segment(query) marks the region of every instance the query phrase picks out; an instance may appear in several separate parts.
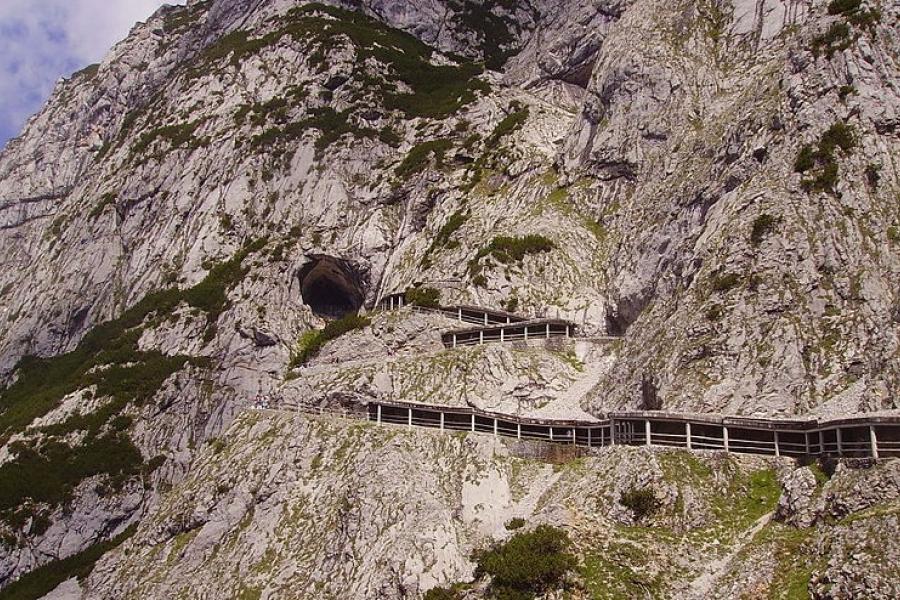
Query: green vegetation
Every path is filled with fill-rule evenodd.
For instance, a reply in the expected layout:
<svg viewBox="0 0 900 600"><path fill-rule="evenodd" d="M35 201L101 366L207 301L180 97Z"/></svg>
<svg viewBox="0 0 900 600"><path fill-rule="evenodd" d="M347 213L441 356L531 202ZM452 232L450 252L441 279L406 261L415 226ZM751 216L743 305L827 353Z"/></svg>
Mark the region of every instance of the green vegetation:
<svg viewBox="0 0 900 600"><path fill-rule="evenodd" d="M418 144L411 149L399 166L395 169L395 173L400 179L405 180L425 170L429 165L433 159L435 164L438 168L442 168L444 164L444 158L448 150L453 146L453 142L448 139L437 139Z"/></svg>
<svg viewBox="0 0 900 600"><path fill-rule="evenodd" d="M636 521L642 521L654 515L660 507L660 503L652 489L646 488L633 488L621 493L619 502L631 511L633 516Z"/></svg>
<svg viewBox="0 0 900 600"><path fill-rule="evenodd" d="M425 593L424 600L459 600L459 595L451 589L445 588L432 588Z"/></svg>
<svg viewBox="0 0 900 600"><path fill-rule="evenodd" d="M839 169L837 162L836 153L839 149L844 155L849 156L856 145L856 137L852 127L840 121L835 123L820 136L817 146L806 144L800 150L794 164L794 170L799 173L804 174L810 173L810 177L804 178L800 183L806 191L824 191L833 192L838 181Z"/></svg>
<svg viewBox="0 0 900 600"><path fill-rule="evenodd" d="M750 526L758 519L775 508L781 493L781 487L774 471L770 469L765 469L752 472L747 476L737 477L731 484L726 492L716 497L712 505L717 521L716 526L732 531L745 529Z"/></svg>
<svg viewBox="0 0 900 600"><path fill-rule="evenodd" d="M185 147L194 149L208 145L210 140L206 138L200 139L195 138L195 132L204 123L204 119L156 128L143 134L131 148L131 159L145 155L146 151L155 145L159 141L168 142L166 150L161 150L152 156L161 156L173 150Z"/></svg>
<svg viewBox="0 0 900 600"><path fill-rule="evenodd" d="M867 183L873 190L877 189L881 178L880 172L883 166L879 163L869 163L866 167L864 171Z"/></svg>
<svg viewBox="0 0 900 600"><path fill-rule="evenodd" d="M35 600L44 596L49 593L64 581L73 577L83 580L90 575L96 563L103 555L119 546L134 534L137 525L133 525L111 540L97 543L83 551L67 558L51 562L30 572L0 591L0 600Z"/></svg>
<svg viewBox="0 0 900 600"><path fill-rule="evenodd" d="M521 109L519 103L513 102L510 107L511 112L499 123L485 140L484 152L475 162L470 171L470 181L466 184L466 189L473 189L478 183L484 179L486 173L495 167L497 150L502 139L521 128L528 119L529 111L527 107ZM472 137L464 143L464 148L470 148L478 140Z"/></svg>
<svg viewBox="0 0 900 600"><path fill-rule="evenodd" d="M505 523L505 528L510 531L516 530L520 529L525 526L526 522L523 518L516 517L509 520Z"/></svg>
<svg viewBox="0 0 900 600"><path fill-rule="evenodd" d="M828 14L834 16L842 16L844 19L832 22L826 32L813 38L811 48L812 52L816 56L823 54L829 59L837 52L851 47L859 38L864 30L874 34L874 28L881 19L881 14L878 9L862 9L862 0L832 0L828 6Z"/></svg>
<svg viewBox="0 0 900 600"><path fill-rule="evenodd" d="M227 292L239 283L246 275L249 268L242 265L244 259L252 253L259 252L268 244L267 238L260 238L246 245L228 261L213 266L205 278L198 284L181 292L169 290L177 299L206 312L209 325L206 336L208 342L215 333L214 325L221 314L230 307L230 302L227 297Z"/></svg>
<svg viewBox="0 0 900 600"><path fill-rule="evenodd" d="M422 268L427 268L431 266L431 257L433 253L441 249L446 248L452 249L459 246L459 242L450 238L468 221L469 217L468 211L461 209L453 213L444 225L440 229L422 258L421 263Z"/></svg>
<svg viewBox="0 0 900 600"><path fill-rule="evenodd" d="M659 592L662 584L659 577L651 578L641 572L650 560L646 552L639 545L630 543L612 543L600 553L586 555L579 570L590 598L594 600L618 600L626 598L655 598L666 597Z"/></svg>
<svg viewBox="0 0 900 600"><path fill-rule="evenodd" d="M291 358L289 369L306 363L319 353L326 343L339 337L348 332L367 327L372 323L369 318L353 314L349 314L327 324L323 329L308 331L303 334Z"/></svg>
<svg viewBox="0 0 900 600"><path fill-rule="evenodd" d="M199 56L188 72L188 77L196 77L209 71L210 65L227 60L236 67L247 57L277 43L285 37L290 37L310 49L313 66L325 67L328 52L349 42L355 47L357 68L353 75L362 83L366 92L375 95L378 104L390 110L398 110L410 117L444 118L474 100L476 92L489 90L486 83L475 78L483 70L481 66L465 61L458 65L432 65L430 59L434 50L414 37L359 13L317 3L291 9L282 19L278 29L260 38L251 39L246 31L237 31L225 36ZM392 72L386 82L365 72L365 64L371 58L387 66ZM399 93L393 80L401 81L411 88L412 93Z"/></svg>
<svg viewBox="0 0 900 600"><path fill-rule="evenodd" d="M28 501L56 506L68 503L74 489L82 480L94 476L104 474L112 479L111 488L118 489L122 483L140 472L142 456L127 435L111 432L100 437L90 436L75 448L57 441L49 441L35 447L16 442L11 446L16 458L0 467L0 514L7 515L24 505Z"/></svg>
<svg viewBox="0 0 900 600"><path fill-rule="evenodd" d="M530 234L522 237L499 236L494 238L488 245L480 249L474 258L469 261L468 268L470 275L475 276L482 269L481 260L486 257L490 257L501 263L506 264L521 262L526 255L548 252L556 248L556 243L542 235Z"/></svg>
<svg viewBox="0 0 900 600"><path fill-rule="evenodd" d="M290 107L306 99L310 92L302 85L294 85L287 89L284 96L275 97L264 103L247 104L239 107L234 116L235 124L242 127L248 119L253 126L261 126L270 121L282 123L287 121Z"/></svg>
<svg viewBox="0 0 900 600"><path fill-rule="evenodd" d="M337 112L328 107L313 109L309 116L303 120L287 124L281 127L277 126L272 127L253 137L250 142L251 149L264 149L300 138L308 129L316 129L320 131L320 136L315 143L316 156L321 157L326 149L345 135L350 134L359 139L365 138L380 139L381 132L371 128L358 126L350 121L351 109Z"/></svg>
<svg viewBox="0 0 900 600"><path fill-rule="evenodd" d="M741 277L736 273L726 273L715 276L712 280L711 284L713 292L721 292L723 293L735 288L741 283Z"/></svg>
<svg viewBox="0 0 900 600"><path fill-rule="evenodd" d="M88 79L92 79L96 77L99 71L100 65L99 63L95 64L92 64L80 70L75 72L71 77L71 79L82 78Z"/></svg>
<svg viewBox="0 0 900 600"><path fill-rule="evenodd" d="M890 226L887 230L887 237L891 242L900 244L900 227L896 226Z"/></svg>
<svg viewBox="0 0 900 600"><path fill-rule="evenodd" d="M849 24L842 21L836 21L831 24L825 33L813 38L811 47L813 54L817 56L823 54L829 59L837 52L842 51L850 47L855 43L856 39Z"/></svg>
<svg viewBox="0 0 900 600"><path fill-rule="evenodd" d="M116 194L111 192L102 196L100 200L91 210L88 215L89 220L93 221L100 217L108 206L114 206L116 201Z"/></svg>
<svg viewBox="0 0 900 600"><path fill-rule="evenodd" d="M452 0L449 4L458 13L457 17L465 31L477 33L480 40L480 48L486 67L493 70L501 70L508 58L514 54L516 49L510 46L516 41L509 29L511 23L508 18L494 14L491 9L495 6L500 6L510 11L515 8L515 0L490 0L483 2L478 2L471 0Z"/></svg>
<svg viewBox="0 0 900 600"><path fill-rule="evenodd" d="M438 289L427 287L411 287L405 291L405 299L407 303L417 306L432 308L439 308L440 304L440 294Z"/></svg>
<svg viewBox="0 0 900 600"><path fill-rule="evenodd" d="M717 304L714 304L707 309L705 313L705 317L711 322L718 322L724 315L724 310L722 306Z"/></svg>
<svg viewBox="0 0 900 600"><path fill-rule="evenodd" d="M18 443L13 447L15 459L0 466L0 512L8 513L28 499L53 505L66 502L73 488L86 477L103 474L108 476L109 487L116 489L140 470L142 458L124 431L130 426L130 420L120 414L129 405L140 405L152 398L166 380L189 364L205 367L207 360L182 355L168 356L156 351L139 350L138 341L149 322L166 318L182 302L206 312L211 326L228 304L226 292L247 273L240 263L251 252L259 250L265 242L259 241L248 245L229 261L214 267L203 281L188 290L166 289L150 294L116 319L96 326L86 334L76 349L63 355L47 358L25 357L17 364L17 381L0 394L0 441L4 441L59 405L64 397L77 391L94 387L94 396L109 399L90 415L75 414L61 423L42 428L43 435L64 437L79 430L86 433L80 444L73 447L46 437L35 443Z"/></svg>
<svg viewBox="0 0 900 600"><path fill-rule="evenodd" d="M209 9L209 0L206 0L187 7L181 7L169 13L164 20L164 31L169 35L180 33L195 25L199 19Z"/></svg>
<svg viewBox="0 0 900 600"><path fill-rule="evenodd" d="M497 125L485 142L488 148L494 148L505 137L513 133L521 128L527 120L529 116L529 109L526 107L509 114Z"/></svg>
<svg viewBox="0 0 900 600"><path fill-rule="evenodd" d="M846 100L849 96L857 93L856 88L851 85L842 85L838 90L838 94L839 98L842 102Z"/></svg>
<svg viewBox="0 0 900 600"><path fill-rule="evenodd" d="M562 530L546 525L540 525L532 531L516 534L508 541L485 550L477 551L473 558L477 564L476 577L487 575L491 577L490 589L494 597L512 600L530 599L557 588L562 584L568 572L576 567L577 559L569 552L570 542L567 534Z"/></svg>
<svg viewBox="0 0 900 600"><path fill-rule="evenodd" d="M752 227L750 239L752 244L756 246L760 245L765 238L776 226L779 222L779 220L771 215L767 214L760 214L754 221Z"/></svg>

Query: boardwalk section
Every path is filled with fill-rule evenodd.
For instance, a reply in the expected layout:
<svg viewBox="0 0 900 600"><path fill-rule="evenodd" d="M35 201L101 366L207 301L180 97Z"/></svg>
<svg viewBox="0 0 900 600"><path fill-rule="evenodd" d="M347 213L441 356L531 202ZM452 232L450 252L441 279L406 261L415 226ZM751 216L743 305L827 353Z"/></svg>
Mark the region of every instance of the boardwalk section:
<svg viewBox="0 0 900 600"><path fill-rule="evenodd" d="M832 456L837 457L870 457L900 456L900 415L867 415L831 420L777 418L769 419L714 415L692 415L655 411L610 413L594 421L546 420L469 409L431 405L378 401L369 403L365 410L365 418L380 423L474 432L590 447L621 445L667 446L692 450L722 450L729 452L798 457ZM442 332L442 343L449 348L495 342L577 337L575 323L560 319L528 318L508 312L467 305L433 307L414 306L415 310L439 314L475 326ZM408 305L404 293L396 293L384 297L377 306L384 310L394 310ZM604 337L595 339L612 340L617 338Z"/></svg>
<svg viewBox="0 0 900 600"><path fill-rule="evenodd" d="M415 310L442 315L460 322L472 324L476 326L451 330L442 333L442 343L448 348L471 345L479 345L489 342L521 341L556 338L571 338L577 335L576 325L570 321L552 318L530 318L505 311L470 305L454 305L452 306L428 307L414 306ZM409 306L402 292L385 296L378 305L383 310L393 310Z"/></svg>
<svg viewBox="0 0 900 600"><path fill-rule="evenodd" d="M442 333L442 341L445 347L451 348L467 345L479 345L489 342L505 342L521 340L523 341L555 338L559 337L570 338L575 335L575 327L571 322L559 319L534 319L516 322L446 331Z"/></svg>
<svg viewBox="0 0 900 600"><path fill-rule="evenodd" d="M369 403L366 408L366 418L377 423L433 428L450 431L463 431L597 448L617 445L674 447L692 450L722 450L727 452L796 457L815 457L819 456L875 458L900 456L900 415L883 416L867 415L835 420L800 419L767 419L653 412L626 412L610 413L595 421L561 420L528 418L467 408L378 401Z"/></svg>

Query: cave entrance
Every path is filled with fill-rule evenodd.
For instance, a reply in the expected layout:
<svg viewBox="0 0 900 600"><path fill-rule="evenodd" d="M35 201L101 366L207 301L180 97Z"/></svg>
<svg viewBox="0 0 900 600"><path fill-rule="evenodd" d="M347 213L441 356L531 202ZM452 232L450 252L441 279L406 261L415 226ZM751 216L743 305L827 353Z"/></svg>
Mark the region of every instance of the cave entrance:
<svg viewBox="0 0 900 600"><path fill-rule="evenodd" d="M301 293L304 303L310 307L314 314L326 318L337 319L349 314L356 314L363 305L365 295L360 276L348 262L334 257L322 255L315 257L301 269L299 276L301 287Z"/></svg>

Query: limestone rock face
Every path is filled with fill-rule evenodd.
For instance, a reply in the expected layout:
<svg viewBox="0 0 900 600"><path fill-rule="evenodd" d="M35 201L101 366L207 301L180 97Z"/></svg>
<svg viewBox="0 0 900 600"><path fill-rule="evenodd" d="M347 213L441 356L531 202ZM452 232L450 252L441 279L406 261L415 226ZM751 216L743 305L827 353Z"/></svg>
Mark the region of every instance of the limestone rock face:
<svg viewBox="0 0 900 600"><path fill-rule="evenodd" d="M853 512L851 521L799 529L769 521L778 503L777 473L790 461L622 447L555 464L524 458L522 445L484 435L419 430L257 411L242 414L220 440L202 449L191 472L143 519L135 535L99 563L80 591L83 598L146 598L223 596L382 598L421 597L429 588L472 579L472 550L514 535L505 525L513 517L524 519L526 529L546 523L568 530L576 553L588 568L572 584L582 594L602 591L628 598L648 584L662 596L674 598L729 598L742 589L783 590L783 578L812 573L813 589L836 589L888 598L897 588L891 565L861 547L864 533L880 525L879 541L899 532L896 515L878 516L895 504L889 495L871 511ZM899 487L878 470L845 471L840 469L826 486L846 486L850 480L876 482L896 496ZM637 489L652 490L658 508L638 521L623 501L623 493ZM474 584L468 597L485 598L484 589ZM810 540L802 549L791 547L797 539Z"/></svg>
<svg viewBox="0 0 900 600"><path fill-rule="evenodd" d="M805 467L792 471L782 483L784 490L779 500L776 516L783 521L799 527L808 527L815 523L817 516L815 509L815 497L819 491L818 483L814 474L809 468Z"/></svg>
<svg viewBox="0 0 900 600"><path fill-rule="evenodd" d="M111 537L170 500L165 491L195 476L197 455L251 404L356 408L373 398L442 403L537 416L589 418L608 410L644 408L753 415L832 415L895 409L900 385L900 214L897 209L899 6L883 2L878 13L830 14L825 2L764 0L705 3L650 0L479 2L467 0L307 2L299 0L192 0L185 6L163 7L94 65L60 82L45 106L0 153L0 381L11 386L0 398L0 468L11 470L33 458L65 461L93 443L118 443L130 458L117 472L98 464L39 499L1 510L0 584ZM461 324L410 309L384 314L372 310L381 297L413 286L438 288L443 303L506 307L526 316L567 318L578 325L580 339L449 350L438 335ZM414 535L427 521L416 516L404 544L416 562L349 583L360 593L394 594L467 575L472 538L449 526L430 550ZM249 491L185 519L203 522L205 551L263 500ZM801 470L786 479L785 518L808 522L809 475ZM306 354L327 322L359 307L372 320ZM665 506L711 506L696 495L654 479L654 489ZM860 510L864 490L836 491L815 514ZM332 561L363 548L332 540ZM837 24L850 32L836 42L824 34ZM628 510L612 507L616 523L629 522Z"/></svg>

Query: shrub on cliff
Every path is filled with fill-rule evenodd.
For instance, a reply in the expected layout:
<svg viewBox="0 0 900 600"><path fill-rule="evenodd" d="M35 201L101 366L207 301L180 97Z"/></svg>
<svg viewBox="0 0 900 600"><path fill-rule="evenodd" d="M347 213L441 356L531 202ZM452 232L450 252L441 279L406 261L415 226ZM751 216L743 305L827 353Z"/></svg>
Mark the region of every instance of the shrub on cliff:
<svg viewBox="0 0 900 600"><path fill-rule="evenodd" d="M540 525L531 531L517 534L506 542L475 553L474 558L477 564L476 576L491 576L491 591L494 597L512 599L530 599L559 587L567 574L577 563L575 556L569 552L570 541L565 531L546 525Z"/></svg>

